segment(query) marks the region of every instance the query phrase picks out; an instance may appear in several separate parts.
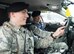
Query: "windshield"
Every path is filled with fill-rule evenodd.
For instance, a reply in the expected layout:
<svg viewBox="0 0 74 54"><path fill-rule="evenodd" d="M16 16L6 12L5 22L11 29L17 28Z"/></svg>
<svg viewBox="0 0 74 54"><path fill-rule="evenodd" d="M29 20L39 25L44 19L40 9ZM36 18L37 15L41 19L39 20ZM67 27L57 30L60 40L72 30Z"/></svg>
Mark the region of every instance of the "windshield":
<svg viewBox="0 0 74 54"><path fill-rule="evenodd" d="M65 19L67 19L65 17L55 12L49 11L48 11L44 13L41 13L41 15L45 23L54 23L52 24L58 23L63 24ZM55 16L56 16L56 17L55 18Z"/></svg>

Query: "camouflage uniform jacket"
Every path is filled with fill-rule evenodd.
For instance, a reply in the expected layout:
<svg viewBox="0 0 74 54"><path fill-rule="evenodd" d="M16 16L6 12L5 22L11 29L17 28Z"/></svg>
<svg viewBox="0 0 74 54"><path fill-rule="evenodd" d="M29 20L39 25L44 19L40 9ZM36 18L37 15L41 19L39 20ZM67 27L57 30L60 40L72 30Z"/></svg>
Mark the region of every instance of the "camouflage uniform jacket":
<svg viewBox="0 0 74 54"><path fill-rule="evenodd" d="M35 46L36 48L43 48L46 49L46 52L43 51L44 52L44 54L58 54L58 53L60 54L66 51L65 50L67 50L68 48L67 44L65 42L62 42L62 41L59 42L59 41L57 41L58 39L54 39L51 37L51 33L53 33L53 32L44 31L38 28L35 25L32 25L30 26L30 30L36 35L34 36L35 38L34 38L35 40L34 41L35 41ZM38 52L35 53L38 54ZM36 37L35 36L36 36Z"/></svg>
<svg viewBox="0 0 74 54"><path fill-rule="evenodd" d="M27 51L27 54L34 54L34 51L33 53L34 49L34 42L32 33L27 30L28 29L21 28L17 28L8 22L6 22L3 24L4 25L0 27L0 54L26 54Z"/></svg>
<svg viewBox="0 0 74 54"><path fill-rule="evenodd" d="M37 39L37 36L34 36L32 32L30 32L26 29L22 28L17 28L11 24L7 22L6 21L3 25L3 26L0 27L0 54L23 54L23 53L26 54L27 51L27 54L34 54L33 50L34 52L34 47L35 47L38 48L46 48L50 46L51 47L52 47L54 42L53 43L53 38L50 36L51 32L43 31L35 27L31 27L35 30L31 30L36 33L34 34L37 34L40 38ZM34 46L34 42L35 42L35 46ZM34 40L33 41L33 39L34 39ZM66 46L66 45L65 44L65 46ZM25 48L25 49L24 50L24 48ZM26 53L24 53L24 52L25 52Z"/></svg>
<svg viewBox="0 0 74 54"><path fill-rule="evenodd" d="M35 36L34 40L35 38L34 42L35 40L35 44L36 48L43 48L52 47L53 41L54 41L52 37L51 38L51 33L54 33L52 32L44 31L38 28L34 25L32 25L31 24L30 29L34 34Z"/></svg>
<svg viewBox="0 0 74 54"><path fill-rule="evenodd" d="M55 47L56 49L55 45L58 46L60 45L60 47L58 47L59 49L62 45L65 49L68 49L68 47L66 43L61 41L60 42L56 40L60 40L58 39L54 39L51 37L51 33L54 33L52 32L44 31L38 28L34 25L31 25L30 27L30 31L31 29L36 36L37 37L33 39L35 39L35 44L36 48L42 48ZM61 45L60 44L61 42ZM63 43L64 43L64 44L63 45ZM65 46L66 47L64 47L64 46Z"/></svg>

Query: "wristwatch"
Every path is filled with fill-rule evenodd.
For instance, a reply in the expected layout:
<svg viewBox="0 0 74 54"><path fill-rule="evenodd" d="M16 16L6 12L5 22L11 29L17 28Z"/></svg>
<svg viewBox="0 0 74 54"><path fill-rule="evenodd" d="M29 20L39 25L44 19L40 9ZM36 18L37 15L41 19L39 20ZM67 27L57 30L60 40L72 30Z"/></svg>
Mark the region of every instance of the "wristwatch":
<svg viewBox="0 0 74 54"><path fill-rule="evenodd" d="M51 33L51 37L54 39L55 39L57 38L53 36L53 33Z"/></svg>

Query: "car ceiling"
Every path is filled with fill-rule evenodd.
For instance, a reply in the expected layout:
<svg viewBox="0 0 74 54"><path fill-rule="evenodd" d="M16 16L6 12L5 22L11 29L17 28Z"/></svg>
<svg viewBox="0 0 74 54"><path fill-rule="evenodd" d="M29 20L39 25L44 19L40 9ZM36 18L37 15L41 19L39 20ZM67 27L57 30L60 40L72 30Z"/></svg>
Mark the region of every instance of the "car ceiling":
<svg viewBox="0 0 74 54"><path fill-rule="evenodd" d="M49 9L49 7L48 9L49 5L56 5L60 6L60 4L61 4L63 0L0 0L0 4L6 5L4 4L10 4L14 2L25 2L29 4L30 5L29 10L44 10L42 9L47 10Z"/></svg>

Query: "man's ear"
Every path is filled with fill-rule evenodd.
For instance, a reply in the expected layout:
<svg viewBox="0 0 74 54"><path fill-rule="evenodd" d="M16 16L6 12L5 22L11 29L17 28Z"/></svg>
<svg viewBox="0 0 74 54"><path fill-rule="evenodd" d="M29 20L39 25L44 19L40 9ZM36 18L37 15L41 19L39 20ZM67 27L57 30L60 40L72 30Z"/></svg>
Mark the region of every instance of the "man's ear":
<svg viewBox="0 0 74 54"><path fill-rule="evenodd" d="M15 17L15 13L14 12L10 12L9 15L11 17Z"/></svg>

